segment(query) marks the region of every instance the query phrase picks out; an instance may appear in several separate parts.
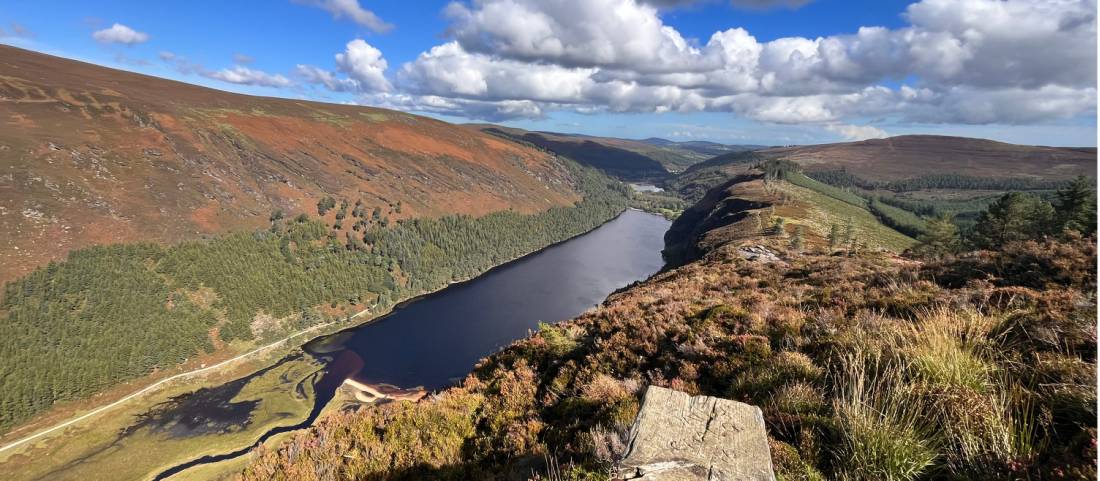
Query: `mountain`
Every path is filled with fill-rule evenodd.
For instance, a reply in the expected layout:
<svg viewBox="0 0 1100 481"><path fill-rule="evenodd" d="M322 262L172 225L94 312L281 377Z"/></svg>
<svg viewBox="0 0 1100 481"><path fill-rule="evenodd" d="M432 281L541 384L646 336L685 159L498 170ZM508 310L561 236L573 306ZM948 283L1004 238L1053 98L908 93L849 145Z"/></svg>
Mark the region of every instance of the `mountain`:
<svg viewBox="0 0 1100 481"><path fill-rule="evenodd" d="M549 154L493 136L428 118L383 109L241 95L103 67L0 45L0 220L0 237L8 240L0 250L0 282L11 280L72 250L91 245L148 240L167 243L225 232L266 227L273 210L288 214L315 213L317 201L327 196L381 208L394 219L460 213L476 215L511 209L532 213L580 199L563 164Z"/></svg>
<svg viewBox="0 0 1100 481"><path fill-rule="evenodd" d="M1050 187L1079 175L1095 177L1097 166L1096 148L1073 148L1017 145L982 139L923 135L908 135L881 139L831 144L771 148L744 152L733 152L717 156L691 166L665 183L667 187L693 201L700 199L707 190L761 162L775 160L796 162L810 177L847 188L861 187L872 191L882 189L907 192L929 188L941 188L999 192L1014 189L1037 190Z"/></svg>
<svg viewBox="0 0 1100 481"><path fill-rule="evenodd" d="M668 147L688 150L702 154L714 156L732 152L738 152L763 149L768 146L749 144L724 144L707 141L673 141L661 138L650 137L642 140L642 142L661 147Z"/></svg>
<svg viewBox="0 0 1100 481"><path fill-rule="evenodd" d="M762 157L796 161L810 171L820 170L843 169L870 180L895 180L933 173L952 173L971 176L1007 177L1025 177L1047 179L1068 179L1078 175L1095 176L1097 152L1095 148L1072 148L1018 145L983 139L930 135L907 135L880 139L819 145L772 148L758 151Z"/></svg>
<svg viewBox="0 0 1100 481"><path fill-rule="evenodd" d="M727 152L750 150L758 146L726 145L708 142L677 142L656 138L637 140L548 132L534 132L521 129L494 125L475 124L474 127L483 131L525 142L573 159L583 164L592 166L625 180L646 181L655 181L686 169L690 166L719 154Z"/></svg>

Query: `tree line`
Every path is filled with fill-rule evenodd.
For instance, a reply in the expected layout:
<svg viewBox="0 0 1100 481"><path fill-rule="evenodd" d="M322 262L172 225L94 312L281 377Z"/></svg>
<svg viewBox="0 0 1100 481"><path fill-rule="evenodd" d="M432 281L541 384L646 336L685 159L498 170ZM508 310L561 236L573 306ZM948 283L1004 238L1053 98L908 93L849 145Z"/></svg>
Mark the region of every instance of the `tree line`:
<svg viewBox="0 0 1100 481"><path fill-rule="evenodd" d="M1046 190L1061 188L1067 185L1068 181L1035 179L1012 177L981 177L950 173L938 174L927 174L906 179L883 181L876 181L862 178L843 169L804 172L807 176L824 183L839 187L859 188L866 190L886 190L896 192L908 192L933 189L974 190L1015 191Z"/></svg>
<svg viewBox="0 0 1100 481"><path fill-rule="evenodd" d="M1052 203L1032 193L1020 192L1010 192L1003 195L978 216L976 224L970 229L962 233L950 215L942 215L927 222L926 232L918 239L921 243L914 249L919 253L935 257L952 254L966 248L999 250L1009 243L1078 234L1087 236L1096 234L1097 199L1094 181L1083 176L1078 177L1056 192Z"/></svg>

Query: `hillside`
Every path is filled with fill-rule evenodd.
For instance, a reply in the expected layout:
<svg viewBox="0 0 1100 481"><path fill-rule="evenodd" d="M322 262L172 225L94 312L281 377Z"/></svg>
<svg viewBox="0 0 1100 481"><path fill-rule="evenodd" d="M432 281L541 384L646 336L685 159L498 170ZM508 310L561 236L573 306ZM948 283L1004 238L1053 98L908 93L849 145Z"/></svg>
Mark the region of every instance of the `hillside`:
<svg viewBox="0 0 1100 481"><path fill-rule="evenodd" d="M750 150L758 146L727 145L708 142L677 142L654 138L638 140L547 132L534 132L508 127L478 124L473 126L483 131L525 142L573 159L583 164L598 168L609 174L628 180L655 181L684 170L695 164L722 153Z"/></svg>
<svg viewBox="0 0 1100 481"><path fill-rule="evenodd" d="M580 199L564 166L551 155L491 136L423 117L382 109L240 95L88 64L0 45L0 226L0 236L8 240L0 250L0 282L9 281L72 250L91 245L149 240L168 243L225 232L266 227L273 210L288 214L315 213L317 201L326 196L381 208L388 217L403 218L459 213L477 215L510 209L530 213L572 203Z"/></svg>
<svg viewBox="0 0 1100 481"><path fill-rule="evenodd" d="M733 145L707 141L673 141L661 138L652 137L650 138L642 139L641 142L662 147L668 147L691 151L710 156L716 156L728 153L735 152L764 149L767 146L748 144L739 144Z"/></svg>
<svg viewBox="0 0 1100 481"><path fill-rule="evenodd" d="M1017 145L982 139L928 135L906 135L887 138L844 143L764 149L758 152L763 158L796 161L810 171L844 169L869 180L898 180L931 173L950 173L979 177L1014 177L1044 179L1067 179L1080 175L1094 176L1096 171L1096 148L1071 148Z"/></svg>
<svg viewBox="0 0 1100 481"><path fill-rule="evenodd" d="M910 135L856 142L774 148L722 154L693 165L678 175L666 181L666 186L693 201L728 177L766 160L787 160L799 164L811 177L842 181L844 187L886 188L890 190L918 190L936 183L927 181L948 176L958 177L970 181L983 178L988 185L983 190L1004 191L997 184L1010 184L1015 188L1048 188L1053 184L1081 175L1095 177L1097 166L1096 148L1072 148L1017 145L972 138L920 135Z"/></svg>
<svg viewBox="0 0 1100 481"><path fill-rule="evenodd" d="M348 407L274 449L260 449L238 480L322 480L327 472L353 473L362 479L610 479L628 444L628 429L647 385L744 401L762 408L777 478L789 480L1048 479L1096 479L1095 238L1078 235L1011 243L997 250L967 253L940 259L904 257L861 247L862 241L835 248L810 226L803 246L796 246L789 230L760 229L752 219L774 210L791 224L808 226L812 219L791 193L801 186L749 172L718 187L678 219L666 240L671 244L704 239L673 268L611 295L602 305L573 320L547 327L484 360L461 384L422 401ZM830 203L815 206L839 216Z"/></svg>

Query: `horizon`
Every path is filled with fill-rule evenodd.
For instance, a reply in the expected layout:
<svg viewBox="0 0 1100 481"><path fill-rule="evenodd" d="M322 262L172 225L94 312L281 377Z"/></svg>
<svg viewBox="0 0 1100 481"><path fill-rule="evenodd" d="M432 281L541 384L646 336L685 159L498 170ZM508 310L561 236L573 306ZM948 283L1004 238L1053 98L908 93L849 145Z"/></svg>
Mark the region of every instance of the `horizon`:
<svg viewBox="0 0 1100 481"><path fill-rule="evenodd" d="M939 135L978 138L1023 145L1096 147L1096 6L1091 2L936 0L878 2L873 6L847 5L829 1L729 1L600 0L624 18L611 18L571 1L481 0L473 2L435 2L429 8L355 0L289 0L263 5L238 4L215 12L200 3L153 8L125 0L97 6L62 0L51 10L18 5L0 6L0 43L92 64L239 94L389 108L456 123L489 123L528 130L641 140L648 138L768 146L823 144L908 135ZM499 25L494 14L526 19L537 34ZM242 21L270 25L265 29L241 29ZM1047 55L1061 46L1071 50ZM182 20L177 26L161 18Z"/></svg>

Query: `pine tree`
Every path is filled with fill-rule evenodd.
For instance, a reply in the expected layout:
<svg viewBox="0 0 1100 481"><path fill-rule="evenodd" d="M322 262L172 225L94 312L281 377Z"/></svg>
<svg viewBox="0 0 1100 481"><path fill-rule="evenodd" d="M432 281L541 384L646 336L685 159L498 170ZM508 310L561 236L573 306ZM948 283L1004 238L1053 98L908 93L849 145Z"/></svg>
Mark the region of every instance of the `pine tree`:
<svg viewBox="0 0 1100 481"><path fill-rule="evenodd" d="M804 234L802 225L796 225L790 246L793 250L798 251L802 251L804 247Z"/></svg>
<svg viewBox="0 0 1100 481"><path fill-rule="evenodd" d="M1059 231L1073 230L1087 234L1097 230L1096 220L1097 199L1094 184L1096 183L1083 176L1078 176L1070 184L1056 192L1057 220Z"/></svg>
<svg viewBox="0 0 1100 481"><path fill-rule="evenodd" d="M785 224L785 219L781 217L775 219L772 229L772 234L781 237L786 237Z"/></svg>
<svg viewBox="0 0 1100 481"><path fill-rule="evenodd" d="M979 248L998 249L1010 242L1040 238L1053 232L1055 227L1055 212L1051 204L1034 195L1018 192L1010 192L991 204L985 211L980 214L971 236L971 242Z"/></svg>
<svg viewBox="0 0 1100 481"><path fill-rule="evenodd" d="M937 258L956 252L959 248L961 243L958 227L951 216L944 214L928 221L924 232L918 239L920 244L913 250L919 254L930 257Z"/></svg>
<svg viewBox="0 0 1100 481"><path fill-rule="evenodd" d="M843 244L849 248L850 248L855 239L855 236L853 220L850 216L846 222L844 235L843 238Z"/></svg>
<svg viewBox="0 0 1100 481"><path fill-rule="evenodd" d="M830 232L828 237L830 249L836 249L840 244L840 229L837 224L833 223L830 227Z"/></svg>

